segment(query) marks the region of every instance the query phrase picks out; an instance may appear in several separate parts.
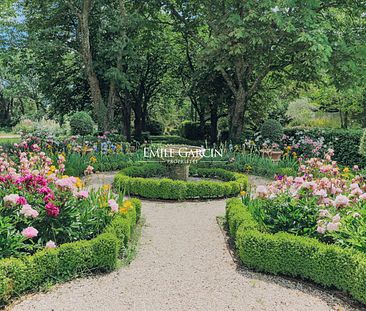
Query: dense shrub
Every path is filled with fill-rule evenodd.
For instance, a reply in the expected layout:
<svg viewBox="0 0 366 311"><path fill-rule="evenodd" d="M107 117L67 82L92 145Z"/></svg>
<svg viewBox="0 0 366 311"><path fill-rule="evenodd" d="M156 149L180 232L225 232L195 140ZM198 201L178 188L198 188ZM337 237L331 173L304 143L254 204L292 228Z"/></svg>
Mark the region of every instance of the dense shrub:
<svg viewBox="0 0 366 311"><path fill-rule="evenodd" d="M312 238L297 236L287 233L278 233L274 234L264 233L259 231L255 221L247 207L242 204L240 199L232 199L227 202L226 217L229 227L230 233L236 240L236 245L241 262L248 267L258 270L275 274L280 274L303 278L311 280L319 284L329 287L335 287L348 293L362 303L366 303L366 256L362 253L356 251L348 250L342 248L334 245L327 245Z"/></svg>
<svg viewBox="0 0 366 311"><path fill-rule="evenodd" d="M160 122L156 120L149 120L147 123L146 127L148 132L151 134L149 135L162 135L164 132L164 125Z"/></svg>
<svg viewBox="0 0 366 311"><path fill-rule="evenodd" d="M311 137L309 138L317 139L320 137L324 137L324 143L334 149L334 155L333 159L341 164L345 165L354 166L352 165L366 166L366 156L360 155L359 150L360 141L363 134L363 130L353 129L326 129L312 128L308 129L302 128L291 128L289 129L285 129L284 133L289 136L293 136L304 135Z"/></svg>
<svg viewBox="0 0 366 311"><path fill-rule="evenodd" d="M86 240L63 244L55 249L49 249L40 251L31 256L27 256L20 258L9 258L0 260L0 306L6 304L13 296L17 296L25 292L37 290L43 286L69 280L78 276L96 271L106 272L114 269L117 265L119 255L123 255L123 251L127 246L132 231L134 230L136 223L140 217L141 209L141 202L135 198L131 200L133 208L129 209L127 213L118 215L106 229L104 233L91 240Z"/></svg>
<svg viewBox="0 0 366 311"><path fill-rule="evenodd" d="M179 130L182 137L193 141L202 140L209 137L210 129L210 124L206 122L204 129L201 129L200 124L199 122L185 121L181 123L181 125Z"/></svg>
<svg viewBox="0 0 366 311"><path fill-rule="evenodd" d="M133 195L137 195L142 197L156 199L161 199L178 200L228 197L237 195L241 189L246 189L247 183L247 177L242 174L226 171L222 169L203 169L196 168L192 170L193 175L204 177L216 177L227 181L223 182L205 181L189 182L178 180L174 180L166 178L160 179L148 178L151 177L163 177L166 171L166 167L158 164L148 164L141 166L132 166L123 170L115 177L114 186L122 191Z"/></svg>
<svg viewBox="0 0 366 311"><path fill-rule="evenodd" d="M267 139L271 142L279 143L282 138L283 134L283 128L280 122L276 120L270 119L265 121L264 122L261 127L261 134L264 139Z"/></svg>
<svg viewBox="0 0 366 311"><path fill-rule="evenodd" d="M90 115L86 112L81 111L73 114L70 119L70 124L72 135L79 135L83 136L92 134L94 131L94 127L95 125Z"/></svg>

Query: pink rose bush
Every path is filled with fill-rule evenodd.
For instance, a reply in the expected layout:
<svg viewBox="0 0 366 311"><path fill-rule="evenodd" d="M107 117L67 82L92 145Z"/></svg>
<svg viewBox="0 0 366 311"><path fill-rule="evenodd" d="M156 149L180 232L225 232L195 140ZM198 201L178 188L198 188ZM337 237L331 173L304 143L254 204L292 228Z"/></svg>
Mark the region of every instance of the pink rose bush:
<svg viewBox="0 0 366 311"><path fill-rule="evenodd" d="M300 235L315 237L327 243L334 243L366 251L366 211L366 179L358 174L360 169L356 166L352 169L339 167L336 162L332 160L333 150L329 149L324 155L324 159L316 158L311 158L305 161L301 159L298 176L277 176L273 182L266 186L258 186L254 196L249 203L255 216L265 230L272 232L284 231Z"/></svg>
<svg viewBox="0 0 366 311"><path fill-rule="evenodd" d="M84 191L82 181L78 178L64 175L65 165L65 157L61 154L57 156L55 166L51 158L47 157L45 152L41 152L38 144L24 145L17 154L0 154L0 219L2 226L0 226L0 258L31 253L43 248L54 248L63 243L83 239L89 239L100 233L110 222L118 210L117 197L110 191ZM27 146L28 152L23 151ZM116 203L108 205L112 201Z"/></svg>

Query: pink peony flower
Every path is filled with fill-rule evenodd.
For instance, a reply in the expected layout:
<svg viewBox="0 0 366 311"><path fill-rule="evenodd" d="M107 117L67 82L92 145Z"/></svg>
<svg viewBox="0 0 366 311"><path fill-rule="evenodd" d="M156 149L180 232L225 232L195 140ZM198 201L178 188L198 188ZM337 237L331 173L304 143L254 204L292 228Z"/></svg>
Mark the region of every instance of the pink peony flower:
<svg viewBox="0 0 366 311"><path fill-rule="evenodd" d="M331 222L327 224L327 229L326 227L327 231L333 232L331 231L337 231L339 229L340 223L338 222L335 223Z"/></svg>
<svg viewBox="0 0 366 311"><path fill-rule="evenodd" d="M108 203L110 207L113 212L118 212L118 207L119 207L117 203L114 199L110 199L109 201L108 199Z"/></svg>
<svg viewBox="0 0 366 311"><path fill-rule="evenodd" d="M26 204L25 204L20 211L20 214L22 214L26 217L30 217L34 218L38 217L39 214L38 211L37 211L30 206L32 205Z"/></svg>
<svg viewBox="0 0 366 311"><path fill-rule="evenodd" d="M326 230L324 227L320 226L317 227L317 232L321 234L323 234L327 231Z"/></svg>
<svg viewBox="0 0 366 311"><path fill-rule="evenodd" d="M17 200L17 204L24 205L28 204L27 203L27 201L24 197L20 196L19 197Z"/></svg>
<svg viewBox="0 0 366 311"><path fill-rule="evenodd" d="M3 200L6 205L16 205L17 203L18 198L19 200L19 195L17 194L11 194L4 196Z"/></svg>
<svg viewBox="0 0 366 311"><path fill-rule="evenodd" d="M329 211L327 210L320 210L319 213L319 217L326 217L330 215Z"/></svg>
<svg viewBox="0 0 366 311"><path fill-rule="evenodd" d="M323 189L317 191L313 194L316 196L319 196L324 198L327 197L327 192Z"/></svg>
<svg viewBox="0 0 366 311"><path fill-rule="evenodd" d="M51 240L46 243L45 248L49 249L53 249L57 247L56 243Z"/></svg>
<svg viewBox="0 0 366 311"><path fill-rule="evenodd" d="M340 221L341 217L339 216L341 215L337 214L332 218L332 222L335 223L341 222Z"/></svg>
<svg viewBox="0 0 366 311"><path fill-rule="evenodd" d="M45 207L47 215L51 217L57 217L59 215L60 211L59 207L55 206L52 202L48 202Z"/></svg>
<svg viewBox="0 0 366 311"><path fill-rule="evenodd" d="M32 227L28 227L26 228L22 231L22 235L26 238L32 238L37 236L38 234L38 230Z"/></svg>
<svg viewBox="0 0 366 311"><path fill-rule="evenodd" d="M365 200L366 200L366 193L364 193L358 197L360 198L358 199Z"/></svg>
<svg viewBox="0 0 366 311"><path fill-rule="evenodd" d="M338 195L334 201L334 206L338 208L341 207L345 207L349 204L349 200L348 197L347 197L343 195Z"/></svg>

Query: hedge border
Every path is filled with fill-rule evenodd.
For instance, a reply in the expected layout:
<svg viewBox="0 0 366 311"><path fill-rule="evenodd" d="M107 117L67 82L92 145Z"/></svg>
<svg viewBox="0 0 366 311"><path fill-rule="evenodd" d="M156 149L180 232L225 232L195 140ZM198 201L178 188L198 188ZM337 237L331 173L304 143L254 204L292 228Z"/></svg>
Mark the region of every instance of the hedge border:
<svg viewBox="0 0 366 311"><path fill-rule="evenodd" d="M366 303L366 254L348 249L344 249L338 246L325 244L313 238L298 236L287 233L277 233L273 234L261 232L258 224L251 214L248 208L243 205L240 199L236 198L227 201L226 210L226 218L230 234L234 238L240 261L248 267L258 271L295 277L310 280L321 285L331 288L335 288L349 294L358 301L364 304Z"/></svg>
<svg viewBox="0 0 366 311"><path fill-rule="evenodd" d="M19 296L24 293L35 291L44 286L70 280L81 275L90 274L94 272L109 272L116 268L118 263L118 259L127 247L131 236L141 215L141 202L137 199L131 199L133 208L128 211L126 215L119 215L108 225L103 233L90 240L82 240L74 242L62 244L57 249L42 250L37 252L33 255L20 258L6 258L0 260L0 306L4 307L11 298Z"/></svg>
<svg viewBox="0 0 366 311"><path fill-rule="evenodd" d="M247 188L248 179L246 175L229 171L222 169L207 169L195 168L190 170L195 176L208 177L219 177L225 180L224 182L200 181L196 182L176 180L165 178L158 179L138 177L137 176L142 175L152 177L149 173L154 176L159 176L163 166L151 165L131 166L123 170L115 176L114 185L119 191L123 191L128 194L150 199L176 200L211 199L237 196L239 192Z"/></svg>

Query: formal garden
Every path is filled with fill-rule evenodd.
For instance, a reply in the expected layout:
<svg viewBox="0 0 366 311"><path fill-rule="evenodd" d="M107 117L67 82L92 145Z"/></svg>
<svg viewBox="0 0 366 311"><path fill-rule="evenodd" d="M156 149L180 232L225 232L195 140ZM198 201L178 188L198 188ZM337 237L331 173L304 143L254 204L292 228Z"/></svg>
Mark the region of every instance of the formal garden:
<svg viewBox="0 0 366 311"><path fill-rule="evenodd" d="M341 310L366 310L366 33L365 29L366 7L363 1L230 1L199 1L3 0L0 4L0 307L9 310Z"/></svg>

